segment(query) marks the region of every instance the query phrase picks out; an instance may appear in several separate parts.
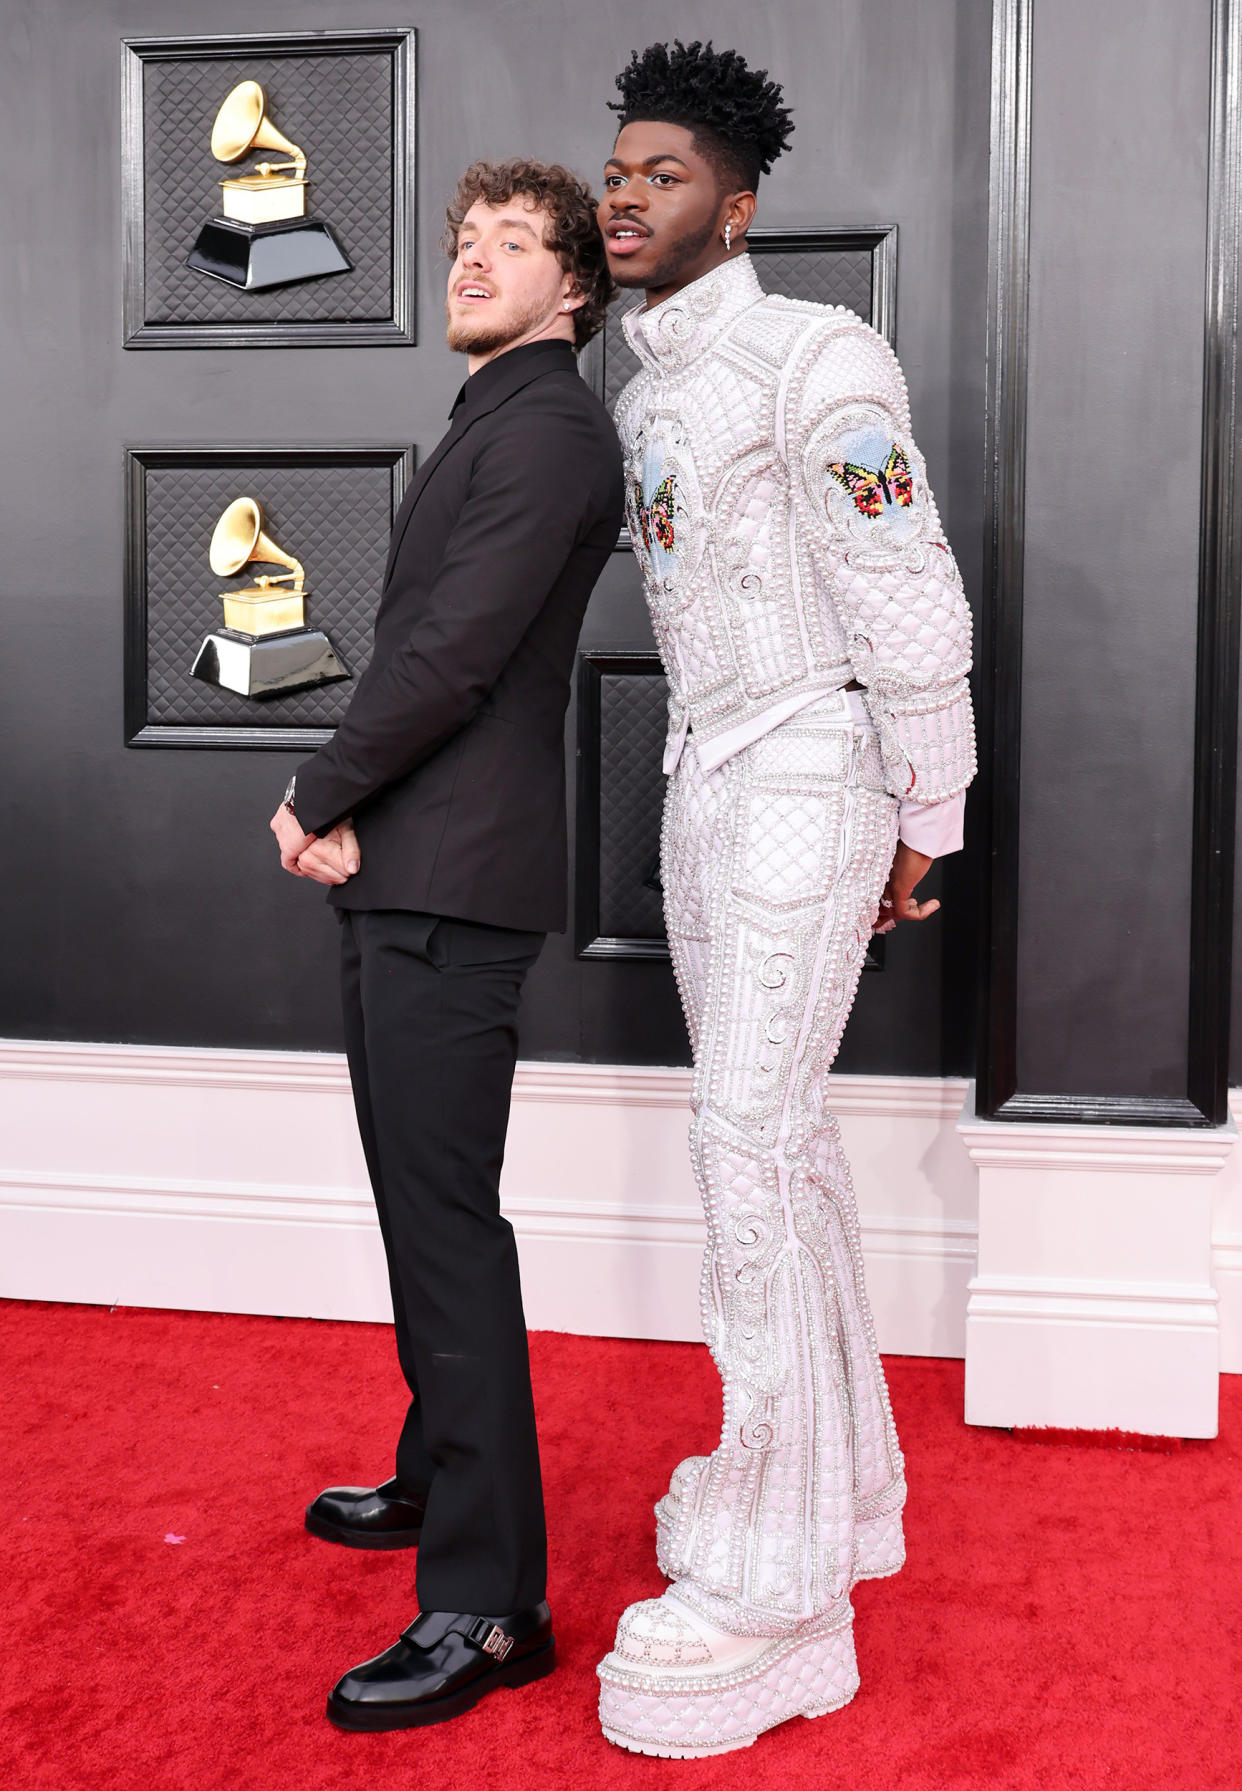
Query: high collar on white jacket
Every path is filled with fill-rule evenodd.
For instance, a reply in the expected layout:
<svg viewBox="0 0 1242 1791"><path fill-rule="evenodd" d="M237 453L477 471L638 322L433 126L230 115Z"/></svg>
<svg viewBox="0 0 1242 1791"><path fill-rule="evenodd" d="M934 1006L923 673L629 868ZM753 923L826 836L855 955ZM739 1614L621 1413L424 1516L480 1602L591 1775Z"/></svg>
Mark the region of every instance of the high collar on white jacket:
<svg viewBox="0 0 1242 1791"><path fill-rule="evenodd" d="M722 264L650 309L639 304L624 314L623 324L628 340L644 367L658 373L679 373L712 348L738 317L764 297L748 252Z"/></svg>

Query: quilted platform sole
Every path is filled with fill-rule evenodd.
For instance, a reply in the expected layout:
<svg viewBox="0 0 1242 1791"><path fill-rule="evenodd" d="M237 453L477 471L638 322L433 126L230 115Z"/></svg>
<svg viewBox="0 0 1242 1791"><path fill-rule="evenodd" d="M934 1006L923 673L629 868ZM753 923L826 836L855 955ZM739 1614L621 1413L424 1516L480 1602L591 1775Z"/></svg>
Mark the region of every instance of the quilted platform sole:
<svg viewBox="0 0 1242 1791"><path fill-rule="evenodd" d="M774 1642L756 1662L731 1672L698 1678L634 1671L610 1655L600 1666L600 1720L604 1735L611 1743L633 1752L667 1758L690 1759L720 1754L752 1745L759 1735L797 1716L813 1718L841 1708L853 1698L859 1686L850 1618Z"/></svg>

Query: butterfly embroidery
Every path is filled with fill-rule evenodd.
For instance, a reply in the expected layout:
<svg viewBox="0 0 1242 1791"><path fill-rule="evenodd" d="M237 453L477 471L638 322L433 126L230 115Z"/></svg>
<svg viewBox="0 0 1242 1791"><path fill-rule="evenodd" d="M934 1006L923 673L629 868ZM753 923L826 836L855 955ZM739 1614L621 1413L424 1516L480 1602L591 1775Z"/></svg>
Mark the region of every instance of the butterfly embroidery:
<svg viewBox="0 0 1242 1791"><path fill-rule="evenodd" d="M858 511L869 518L879 517L887 503L909 508L913 501L914 484L908 457L895 442L882 469L874 470L846 461L830 463L827 469L832 478L850 494Z"/></svg>
<svg viewBox="0 0 1242 1791"><path fill-rule="evenodd" d="M634 504L645 548L651 553L653 533L657 544L666 552L672 552L675 538L674 519L676 498L674 477L670 474L663 479L655 491L649 504L645 502L641 483L636 480L633 489Z"/></svg>

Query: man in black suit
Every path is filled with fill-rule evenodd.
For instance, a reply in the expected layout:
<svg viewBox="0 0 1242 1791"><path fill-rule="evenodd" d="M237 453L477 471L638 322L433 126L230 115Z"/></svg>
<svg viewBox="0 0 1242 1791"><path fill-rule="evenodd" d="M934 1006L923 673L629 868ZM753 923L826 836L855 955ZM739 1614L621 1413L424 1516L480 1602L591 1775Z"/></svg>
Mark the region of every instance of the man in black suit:
<svg viewBox="0 0 1242 1791"><path fill-rule="evenodd" d="M404 497L394 528L371 661L332 740L299 769L272 823L285 869L327 884L341 924L346 1043L359 1123L388 1260L400 1362L412 1395L391 1479L377 1488L330 1488L307 1508L313 1534L363 1549L418 1546L418 1618L391 1649L345 1675L329 1697L329 1718L348 1729L390 1729L446 1720L501 1683L522 1684L553 1670L555 1650L546 1598L546 1534L514 1234L499 1212L498 1187L517 1049L516 1016L521 987L547 933L566 924L564 720L576 643L588 598L621 528L620 451L607 413L578 375L573 353L600 329L611 289L591 195L566 169L513 162L468 169L447 212L449 346L467 355L469 374L451 413L451 427Z"/></svg>

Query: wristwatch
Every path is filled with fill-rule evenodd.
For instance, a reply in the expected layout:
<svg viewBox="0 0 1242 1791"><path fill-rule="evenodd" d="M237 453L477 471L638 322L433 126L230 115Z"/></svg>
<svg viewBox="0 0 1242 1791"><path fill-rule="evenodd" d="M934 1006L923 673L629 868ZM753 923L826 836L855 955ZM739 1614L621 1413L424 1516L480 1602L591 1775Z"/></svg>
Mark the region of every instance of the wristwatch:
<svg viewBox="0 0 1242 1791"><path fill-rule="evenodd" d="M293 805L294 801L296 782L296 772L290 779L282 799L282 805L294 820L298 819Z"/></svg>

